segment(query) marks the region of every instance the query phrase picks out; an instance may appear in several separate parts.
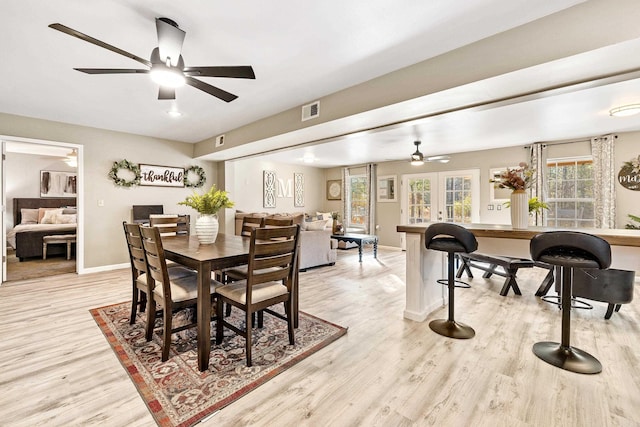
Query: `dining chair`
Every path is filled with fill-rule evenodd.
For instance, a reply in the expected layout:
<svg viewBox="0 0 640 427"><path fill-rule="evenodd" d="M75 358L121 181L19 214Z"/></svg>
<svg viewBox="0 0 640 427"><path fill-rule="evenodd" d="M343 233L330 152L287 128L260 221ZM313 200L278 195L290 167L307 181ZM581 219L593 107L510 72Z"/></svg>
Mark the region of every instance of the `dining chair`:
<svg viewBox="0 0 640 427"><path fill-rule="evenodd" d="M130 320L130 325L134 324L138 308L139 306L140 312L144 312L146 307L147 301L148 290L146 278L147 271L143 245L142 244L139 226L137 223L128 223L124 220L123 226L129 254L131 267L132 279L132 302Z"/></svg>
<svg viewBox="0 0 640 427"><path fill-rule="evenodd" d="M253 313L262 311L288 322L289 345L294 345L293 305L292 292L295 260L297 256L299 229L298 225L285 227L265 228L257 228L253 230L251 235L247 279L226 284L217 288L216 312L221 313L224 303L229 304L245 312L244 330L241 326L233 325L222 316L218 317L216 325L216 343L220 344L223 340L224 326L245 338L246 360L248 366L252 366L252 321ZM284 315L268 308L283 302L284 308Z"/></svg>
<svg viewBox="0 0 640 427"><path fill-rule="evenodd" d="M294 219L292 218L286 218L282 217L284 218L265 218L264 221L264 226L277 226L275 227L284 226L289 226L293 225Z"/></svg>
<svg viewBox="0 0 640 427"><path fill-rule="evenodd" d="M146 333L147 340L151 339L154 327L156 308L157 304L161 305L163 317L163 331L162 362L168 359L172 333L177 332L196 326L196 322L173 328L172 324L174 312L186 308L196 308L198 295L197 273L192 270L182 267L175 267L169 270L180 269L182 274L170 276L166 263L159 227L140 226L148 274L147 281L149 289L148 318ZM212 303L215 298L216 288L222 284L211 278L209 292Z"/></svg>
<svg viewBox="0 0 640 427"><path fill-rule="evenodd" d="M161 230L160 235L164 237L165 236L173 236L177 235L178 231L178 214L153 214L149 216L149 225L152 227L159 227Z"/></svg>
<svg viewBox="0 0 640 427"><path fill-rule="evenodd" d="M242 227L240 235L244 237L250 237L253 229L260 227L264 227L264 223L265 219L264 217L249 217L247 216L243 218Z"/></svg>
<svg viewBox="0 0 640 427"><path fill-rule="evenodd" d="M190 215L178 215L177 220L177 229L176 234L179 235L184 235L189 236L190 234Z"/></svg>

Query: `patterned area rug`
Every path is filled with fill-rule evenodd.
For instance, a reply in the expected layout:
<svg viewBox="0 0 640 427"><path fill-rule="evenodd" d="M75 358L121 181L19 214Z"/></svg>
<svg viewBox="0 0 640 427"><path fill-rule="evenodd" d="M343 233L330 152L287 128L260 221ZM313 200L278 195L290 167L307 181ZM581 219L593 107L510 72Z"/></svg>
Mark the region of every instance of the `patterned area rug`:
<svg viewBox="0 0 640 427"><path fill-rule="evenodd" d="M144 318L139 315L135 325L129 325L130 302L89 310L133 381L159 426L190 426L234 401L345 334L347 329L307 314L300 311L299 327L295 332L295 346L289 346L286 322L265 313L263 329L254 329L252 353L253 367L247 368L246 363L243 338L226 329L224 341L219 347L213 341L208 371L200 372L197 367L196 332L194 328L173 335L169 361L161 362L161 329L156 329L152 340L148 343L144 337ZM230 321L237 325L244 325L242 312L234 308ZM187 312L177 314L187 316L192 313ZM212 324L212 334L215 334L215 324ZM160 319L155 327L161 327Z"/></svg>

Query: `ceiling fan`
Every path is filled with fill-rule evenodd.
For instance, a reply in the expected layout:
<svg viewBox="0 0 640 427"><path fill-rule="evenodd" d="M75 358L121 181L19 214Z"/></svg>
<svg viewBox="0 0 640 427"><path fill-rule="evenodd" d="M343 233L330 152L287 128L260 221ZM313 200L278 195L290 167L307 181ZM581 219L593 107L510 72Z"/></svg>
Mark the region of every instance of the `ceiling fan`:
<svg viewBox="0 0 640 427"><path fill-rule="evenodd" d="M159 84L159 91L158 100L170 100L175 99L175 88L187 84L227 102L233 101L237 96L193 77L218 77L255 79L255 75L251 66L207 66L185 67L181 51L186 33L178 27L177 23L168 18L156 18L156 24L158 40L158 47L154 48L150 56L150 60L147 60L68 27L59 23L50 24L49 27L129 58L141 63L150 69L120 69L98 68L73 68L78 71L89 74L150 74L152 79Z"/></svg>
<svg viewBox="0 0 640 427"><path fill-rule="evenodd" d="M425 162L448 163L450 160L450 156L444 155L425 157L419 150L419 146L421 143L421 141L417 140L413 142L416 147L416 152L412 153L410 161L412 165L421 165Z"/></svg>

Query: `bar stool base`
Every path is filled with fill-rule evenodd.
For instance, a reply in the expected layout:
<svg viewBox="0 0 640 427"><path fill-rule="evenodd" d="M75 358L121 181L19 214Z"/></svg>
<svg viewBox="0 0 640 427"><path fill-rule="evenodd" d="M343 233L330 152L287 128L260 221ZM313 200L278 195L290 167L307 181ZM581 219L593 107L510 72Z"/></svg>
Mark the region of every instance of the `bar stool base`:
<svg viewBox="0 0 640 427"><path fill-rule="evenodd" d="M560 343L552 342L539 342L533 345L533 351L535 355L544 361L552 365L568 371L585 374L595 374L602 372L602 365L595 357L584 351L574 347L563 347Z"/></svg>
<svg viewBox="0 0 640 427"><path fill-rule="evenodd" d="M429 323L429 327L435 332L441 335L453 338L460 339L467 339L472 338L476 335L474 329L467 325L453 321L454 320L437 319L439 320L434 320Z"/></svg>

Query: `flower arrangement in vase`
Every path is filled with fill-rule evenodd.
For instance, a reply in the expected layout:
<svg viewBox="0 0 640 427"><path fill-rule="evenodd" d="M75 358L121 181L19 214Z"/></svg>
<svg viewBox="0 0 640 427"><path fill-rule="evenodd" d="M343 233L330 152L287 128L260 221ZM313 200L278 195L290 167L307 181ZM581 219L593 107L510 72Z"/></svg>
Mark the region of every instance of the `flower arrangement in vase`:
<svg viewBox="0 0 640 427"><path fill-rule="evenodd" d="M230 200L226 191L216 189L214 184L209 191L203 194L195 192L183 201L177 204L188 206L196 210L200 215L195 224L196 235L201 244L210 244L214 243L217 237L219 226L217 214L221 209L234 207L234 203Z"/></svg>
<svg viewBox="0 0 640 427"><path fill-rule="evenodd" d="M533 178L534 172L526 162L520 162L517 168L508 168L501 173L500 177L492 182L497 183L500 188L507 188L513 190L510 199L510 205L511 221L513 229L527 229L529 220L529 199L525 191L530 185Z"/></svg>

